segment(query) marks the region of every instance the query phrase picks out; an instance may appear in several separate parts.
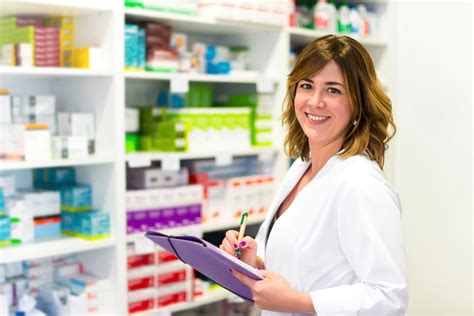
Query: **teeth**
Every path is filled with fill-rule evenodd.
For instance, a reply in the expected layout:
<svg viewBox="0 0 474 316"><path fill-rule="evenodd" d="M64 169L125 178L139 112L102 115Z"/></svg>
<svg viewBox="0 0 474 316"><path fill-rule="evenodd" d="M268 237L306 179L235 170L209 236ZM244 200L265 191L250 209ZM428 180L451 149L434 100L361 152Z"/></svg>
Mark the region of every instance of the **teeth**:
<svg viewBox="0 0 474 316"><path fill-rule="evenodd" d="M328 117L326 116L319 116L308 114L307 114L310 119L316 121L322 121L328 119Z"/></svg>

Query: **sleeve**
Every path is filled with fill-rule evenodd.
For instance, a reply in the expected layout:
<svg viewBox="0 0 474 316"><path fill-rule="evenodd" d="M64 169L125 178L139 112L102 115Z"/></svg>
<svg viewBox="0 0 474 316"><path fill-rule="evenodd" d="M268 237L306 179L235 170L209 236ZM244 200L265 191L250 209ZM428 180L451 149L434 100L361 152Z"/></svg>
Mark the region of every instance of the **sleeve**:
<svg viewBox="0 0 474 316"><path fill-rule="evenodd" d="M404 315L408 302L408 292L406 262L402 240L401 211L397 193L385 183L377 179L370 179L361 183L348 186L342 194L336 208L338 219L338 234L342 251L358 278L358 283L319 290L310 293L315 309L319 315L327 315L352 312L361 315L382 315L387 316Z"/></svg>

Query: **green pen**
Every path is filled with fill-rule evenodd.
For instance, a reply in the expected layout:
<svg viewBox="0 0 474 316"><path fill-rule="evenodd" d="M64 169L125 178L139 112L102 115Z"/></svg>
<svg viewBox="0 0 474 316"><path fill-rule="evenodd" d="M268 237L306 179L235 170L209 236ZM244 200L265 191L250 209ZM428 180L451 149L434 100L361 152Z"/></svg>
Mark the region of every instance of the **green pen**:
<svg viewBox="0 0 474 316"><path fill-rule="evenodd" d="M247 211L242 214L240 224L240 228L238 237L238 241L237 246L239 247L235 250L235 254L233 254L237 257L240 253L240 243L242 239L244 236L247 223L248 213Z"/></svg>

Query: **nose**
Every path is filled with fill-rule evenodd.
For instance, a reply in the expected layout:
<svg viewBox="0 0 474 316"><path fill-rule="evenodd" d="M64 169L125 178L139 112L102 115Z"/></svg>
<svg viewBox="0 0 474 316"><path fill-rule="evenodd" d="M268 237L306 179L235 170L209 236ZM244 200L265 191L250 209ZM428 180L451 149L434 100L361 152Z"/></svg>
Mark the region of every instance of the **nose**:
<svg viewBox="0 0 474 316"><path fill-rule="evenodd" d="M309 98L307 102L309 106L314 107L321 107L325 105L321 92L320 92L316 90L314 92Z"/></svg>

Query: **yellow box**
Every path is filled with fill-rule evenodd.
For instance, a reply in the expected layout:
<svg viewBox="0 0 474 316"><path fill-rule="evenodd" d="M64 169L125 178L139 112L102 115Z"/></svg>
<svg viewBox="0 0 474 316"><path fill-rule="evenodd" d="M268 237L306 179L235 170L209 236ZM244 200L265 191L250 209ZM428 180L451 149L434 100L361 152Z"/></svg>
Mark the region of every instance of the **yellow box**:
<svg viewBox="0 0 474 316"><path fill-rule="evenodd" d="M77 68L89 68L89 48L87 47L85 48L76 48L73 50L72 63L72 67Z"/></svg>

